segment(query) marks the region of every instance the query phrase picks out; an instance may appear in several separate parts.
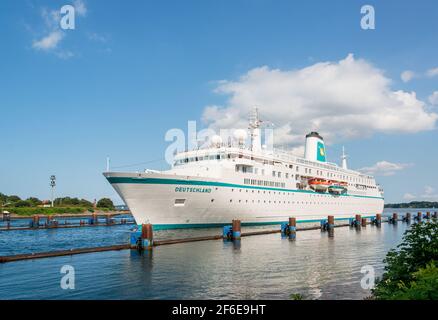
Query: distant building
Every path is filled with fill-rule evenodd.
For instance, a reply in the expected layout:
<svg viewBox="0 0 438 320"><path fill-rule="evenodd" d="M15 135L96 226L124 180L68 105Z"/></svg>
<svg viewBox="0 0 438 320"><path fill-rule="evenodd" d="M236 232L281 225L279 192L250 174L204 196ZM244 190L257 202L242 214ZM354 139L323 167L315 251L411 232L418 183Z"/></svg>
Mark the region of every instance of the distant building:
<svg viewBox="0 0 438 320"><path fill-rule="evenodd" d="M115 209L118 211L127 211L129 210L128 206L124 205L115 205Z"/></svg>
<svg viewBox="0 0 438 320"><path fill-rule="evenodd" d="M42 204L37 206L40 207L45 207L43 208L51 207L51 202L48 200L42 200L41 203Z"/></svg>

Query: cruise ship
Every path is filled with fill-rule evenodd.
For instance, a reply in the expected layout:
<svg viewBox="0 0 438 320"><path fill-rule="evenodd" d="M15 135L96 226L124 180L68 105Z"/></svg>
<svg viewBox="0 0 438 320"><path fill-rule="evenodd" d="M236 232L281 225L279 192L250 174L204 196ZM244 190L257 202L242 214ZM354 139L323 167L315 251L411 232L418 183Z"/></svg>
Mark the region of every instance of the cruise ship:
<svg viewBox="0 0 438 320"><path fill-rule="evenodd" d="M384 205L383 189L377 184L373 176L361 173L347 168L347 160L343 151L340 167L334 163L327 162L324 138L315 131L306 135L304 157L298 157L284 151L274 150L266 150L261 143L261 123L256 109L250 118L248 130L238 132L235 143L223 143L221 136L212 136L210 145L206 148L182 152L175 155L174 163L169 170L161 171L147 169L143 172L105 172L104 175L129 208L138 224L151 223L155 230L164 229L204 227L217 227L229 224L234 219L240 219L243 226L254 225L280 224L293 217L302 222L317 221L332 215L337 219L347 219L357 214L367 217L382 213ZM246 139L249 132L250 143L246 147Z"/></svg>

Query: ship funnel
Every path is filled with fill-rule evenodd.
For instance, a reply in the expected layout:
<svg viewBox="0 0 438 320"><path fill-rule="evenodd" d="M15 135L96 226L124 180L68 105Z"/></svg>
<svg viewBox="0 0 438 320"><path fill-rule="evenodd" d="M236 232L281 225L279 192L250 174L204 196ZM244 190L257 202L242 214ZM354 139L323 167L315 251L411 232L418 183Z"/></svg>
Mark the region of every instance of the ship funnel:
<svg viewBox="0 0 438 320"><path fill-rule="evenodd" d="M326 155L324 142L322 137L316 132L312 132L306 135L305 152L305 157L307 160L314 161L326 162Z"/></svg>

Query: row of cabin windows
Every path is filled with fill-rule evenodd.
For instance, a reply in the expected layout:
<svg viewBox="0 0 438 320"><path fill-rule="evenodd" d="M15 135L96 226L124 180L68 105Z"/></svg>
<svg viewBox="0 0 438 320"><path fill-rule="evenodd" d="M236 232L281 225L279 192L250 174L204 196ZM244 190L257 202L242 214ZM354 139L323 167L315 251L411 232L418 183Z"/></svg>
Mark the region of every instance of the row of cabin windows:
<svg viewBox="0 0 438 320"><path fill-rule="evenodd" d="M199 161L210 160L216 160L225 159L225 155L224 154L220 155L219 154L215 154L213 155L209 155L196 157L192 157L176 160L175 163L176 166L179 165L186 163Z"/></svg>
<svg viewBox="0 0 438 320"><path fill-rule="evenodd" d="M317 201L285 201L286 200L281 201L273 200L274 201L268 200L259 200L261 199L255 200L254 199L250 200L246 199L244 203L267 203L271 204L272 202L275 204L294 204L315 205L356 205L358 204L353 202L345 203L325 201L321 202ZM175 199L175 206L184 206L185 202L186 199ZM375 204L363 204L363 206L372 206ZM237 203L242 203L243 200L239 199ZM230 199L229 202L232 203L234 199ZM214 198L209 201L214 202L215 200Z"/></svg>
<svg viewBox="0 0 438 320"><path fill-rule="evenodd" d="M237 172L250 173L258 174L259 171L258 168L255 168L247 166L238 165L237 164L236 169ZM351 181L355 181L360 180L360 179L347 176L339 175L340 178L344 180ZM272 171L272 177L278 178L282 178L283 174L282 172L273 170L275 171ZM377 186L364 185L356 184L355 186L362 189L368 188L375 189L376 187ZM294 175L286 172L285 174L284 172L284 177L289 180L289 176L293 179ZM305 174L312 174L312 169L308 168L305 168ZM316 169L316 174L319 175L323 175L323 171L317 170ZM300 179L300 175L296 174L295 176L295 180L299 180ZM265 171L266 170L262 169L260 171L261 175L265 175ZM328 176L332 177L335 175L332 173L328 173ZM299 171L299 167L297 165L295 170ZM352 185L354 184L349 184Z"/></svg>
<svg viewBox="0 0 438 320"><path fill-rule="evenodd" d="M276 187L285 188L285 183L283 182L278 182L262 180L252 179L244 179L244 184L249 185L263 186L270 187Z"/></svg>
<svg viewBox="0 0 438 320"><path fill-rule="evenodd" d="M243 200L239 199L239 200L234 201L240 203L244 202L247 203L251 202L252 203L267 203L272 204L270 203L279 204L291 204L318 205L357 205L357 203L352 202L348 203L334 202L325 202L305 201L287 201L267 200ZM375 205L371 203L369 204L363 204L363 206L370 206ZM232 203L234 199L230 199L229 202ZM215 201L211 198L211 202Z"/></svg>

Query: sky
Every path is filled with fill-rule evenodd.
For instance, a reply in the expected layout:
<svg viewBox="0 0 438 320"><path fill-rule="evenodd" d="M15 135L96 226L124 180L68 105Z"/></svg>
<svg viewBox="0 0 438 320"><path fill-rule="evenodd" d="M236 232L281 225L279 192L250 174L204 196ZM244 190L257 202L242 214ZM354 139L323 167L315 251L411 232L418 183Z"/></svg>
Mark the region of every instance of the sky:
<svg viewBox="0 0 438 320"><path fill-rule="evenodd" d="M197 128L244 127L251 109L257 105L263 118L273 124L275 143L297 154L303 153L304 135L311 130L318 130L326 140L328 161L339 163L342 147L346 148L350 168L373 174L385 190L385 201L389 203L417 200L438 200L437 140L438 100L438 1L291 1L261 0L185 1L83 0L67 1L5 0L0 2L0 128L2 145L0 155L0 192L25 198L35 196L44 199L50 198L49 176L53 174L57 177L56 196L69 196L90 199L110 197L117 203L122 202L101 174L106 168L106 158L110 157L112 170L130 171L168 168L163 156L170 143L164 139L167 131L175 127L187 132L188 120L197 121ZM363 29L361 7L372 4L375 15L375 29ZM61 7L71 4L75 10L74 29L63 29Z"/></svg>

